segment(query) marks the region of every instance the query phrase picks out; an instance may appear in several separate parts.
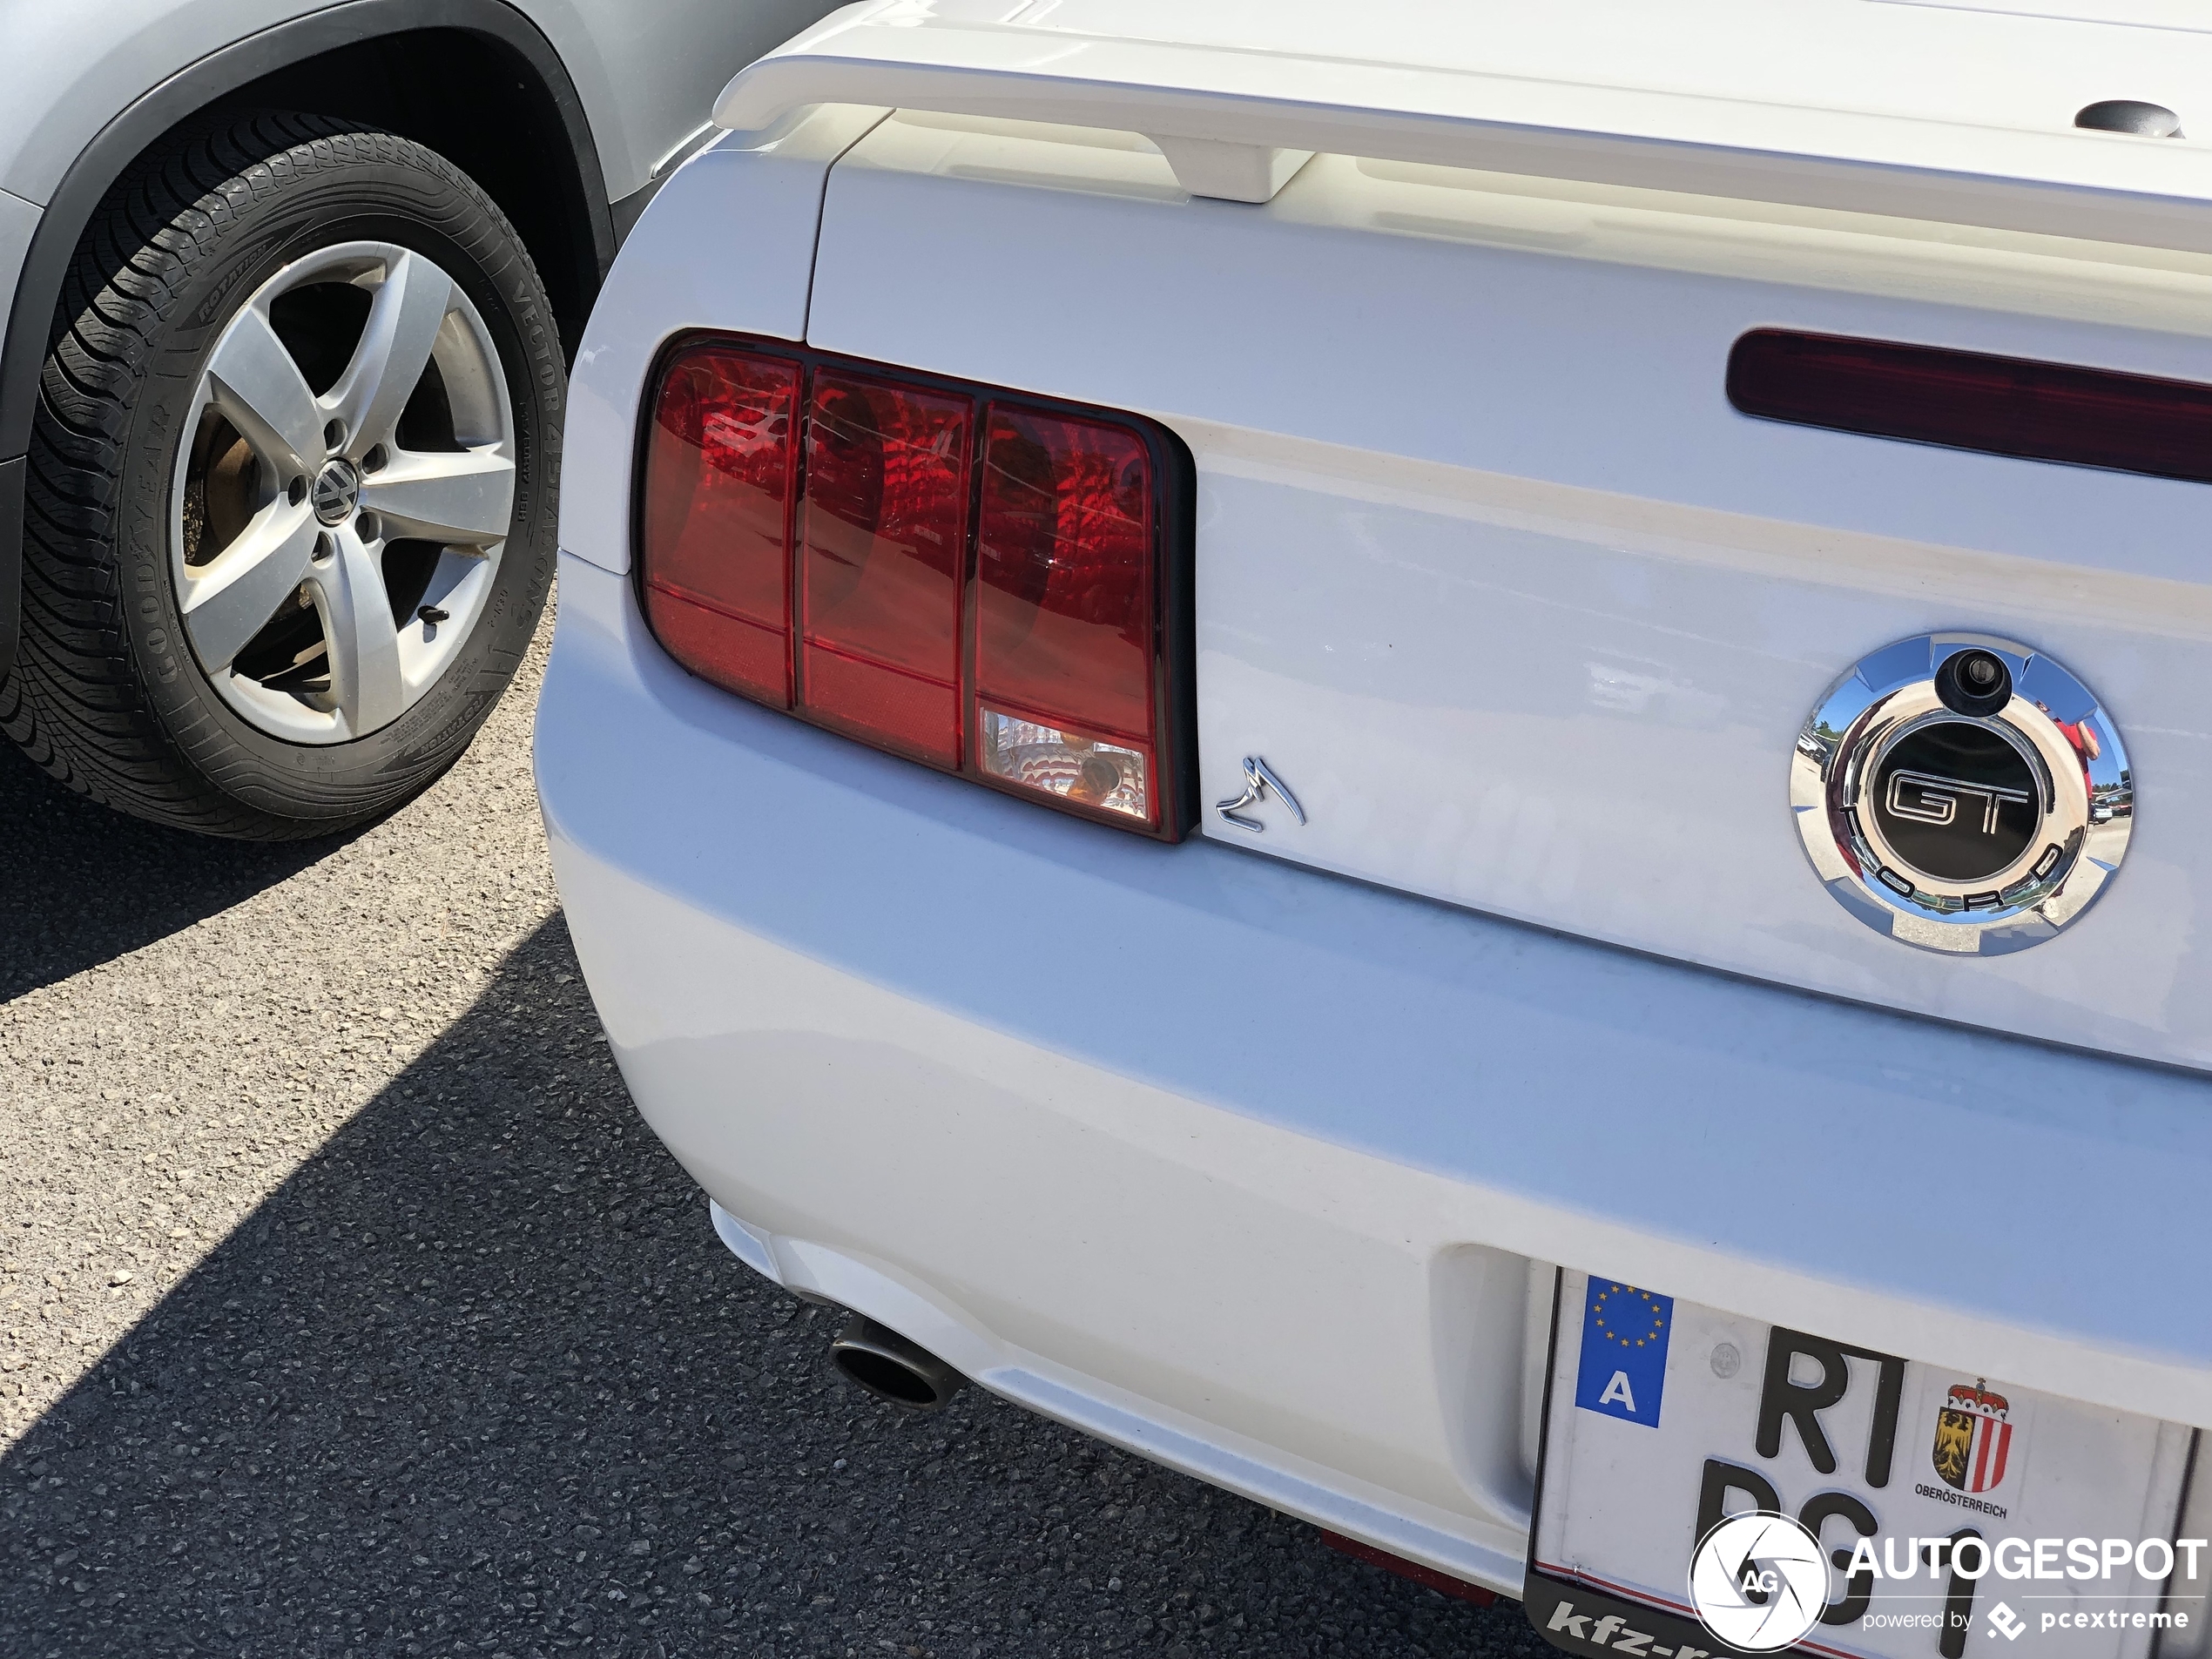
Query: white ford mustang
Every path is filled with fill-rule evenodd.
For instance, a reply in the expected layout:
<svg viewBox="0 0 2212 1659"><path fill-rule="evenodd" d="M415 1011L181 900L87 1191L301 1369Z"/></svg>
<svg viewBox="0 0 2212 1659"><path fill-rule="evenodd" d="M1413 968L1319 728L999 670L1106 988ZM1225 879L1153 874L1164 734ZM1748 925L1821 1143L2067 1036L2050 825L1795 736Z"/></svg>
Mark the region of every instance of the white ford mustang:
<svg viewBox="0 0 2212 1659"><path fill-rule="evenodd" d="M927 1406L961 1378L1464 1585L1511 1595L1566 1649L1691 1657L1721 1648L1952 1659L2020 1626L2040 1654L2199 1659L2212 1505L2196 1429L2212 1416L2212 31L2172 0L1368 4L867 0L745 71L717 106L727 134L674 176L621 253L576 367L563 516L560 627L538 730L538 776L570 925L628 1085L753 1269L856 1313L839 1363L876 1392ZM1782 1518L1764 1584L1691 1570L1706 1534L1745 1510Z"/></svg>

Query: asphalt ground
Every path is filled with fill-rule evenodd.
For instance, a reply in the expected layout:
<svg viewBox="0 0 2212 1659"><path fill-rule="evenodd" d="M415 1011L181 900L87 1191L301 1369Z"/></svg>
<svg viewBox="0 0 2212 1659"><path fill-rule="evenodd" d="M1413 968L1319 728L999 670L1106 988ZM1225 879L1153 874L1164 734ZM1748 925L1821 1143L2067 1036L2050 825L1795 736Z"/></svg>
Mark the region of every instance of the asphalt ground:
<svg viewBox="0 0 2212 1659"><path fill-rule="evenodd" d="M1509 1602L1484 1611L1333 1553L1312 1529L968 1389L941 1413L917 1418L857 1394L825 1365L834 1319L753 1277L714 1239L702 1197L637 1119L607 1055L559 914L529 773L528 732L544 640L521 682L460 765L427 795L368 832L304 849L226 846L151 828L66 795L0 745L0 1656L590 1655L904 1656L1528 1656L1548 1653Z"/></svg>

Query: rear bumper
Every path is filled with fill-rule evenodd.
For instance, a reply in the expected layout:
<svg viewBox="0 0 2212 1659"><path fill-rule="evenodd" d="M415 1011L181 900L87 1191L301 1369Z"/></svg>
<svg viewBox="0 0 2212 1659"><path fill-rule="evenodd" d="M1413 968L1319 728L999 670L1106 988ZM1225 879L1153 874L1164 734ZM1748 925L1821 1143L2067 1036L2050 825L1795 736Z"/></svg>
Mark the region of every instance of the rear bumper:
<svg viewBox="0 0 2212 1659"><path fill-rule="evenodd" d="M1077 822L882 756L730 698L686 677L645 635L626 579L564 556L556 646L538 718L538 777L569 923L617 1056L641 1111L719 1207L723 1235L755 1266L898 1328L995 1391L1208 1479L1463 1577L1519 1593L1551 1263L1586 1268L1720 1308L2129 1411L2202 1425L2212 1411L2212 1081L1891 1015L1592 946L1196 841L1171 848Z"/></svg>

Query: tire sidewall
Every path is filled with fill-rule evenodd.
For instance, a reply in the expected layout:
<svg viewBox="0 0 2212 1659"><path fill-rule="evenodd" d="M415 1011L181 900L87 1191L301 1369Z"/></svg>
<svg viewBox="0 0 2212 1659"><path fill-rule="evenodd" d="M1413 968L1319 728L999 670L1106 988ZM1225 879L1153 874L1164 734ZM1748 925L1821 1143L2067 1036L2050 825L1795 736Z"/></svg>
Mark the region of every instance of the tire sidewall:
<svg viewBox="0 0 2212 1659"><path fill-rule="evenodd" d="M379 135L341 134L311 146L374 145L373 157L309 172L283 166L278 185L259 189L200 236L156 328L123 442L113 545L125 629L150 704L188 762L246 806L290 817L352 818L395 804L455 758L502 693L532 635L552 579L564 373L549 303L520 243L490 205L413 145ZM499 356L516 434L515 515L489 597L468 640L441 677L398 720L359 738L331 745L295 744L257 729L217 691L189 645L173 573L172 512L179 469L188 463L193 396L217 341L249 299L283 267L321 248L357 239L388 242L423 255L442 267L478 309Z"/></svg>

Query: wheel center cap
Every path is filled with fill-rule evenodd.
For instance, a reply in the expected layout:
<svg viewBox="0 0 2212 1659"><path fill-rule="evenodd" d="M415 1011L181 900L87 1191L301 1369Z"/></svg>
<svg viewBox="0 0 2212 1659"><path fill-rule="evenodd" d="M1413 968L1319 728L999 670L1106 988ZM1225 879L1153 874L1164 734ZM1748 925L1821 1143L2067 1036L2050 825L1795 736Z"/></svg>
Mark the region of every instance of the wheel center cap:
<svg viewBox="0 0 2212 1659"><path fill-rule="evenodd" d="M317 519L325 525L336 526L353 514L357 505L361 487L361 475L352 463L342 458L331 459L315 480L312 491L312 505Z"/></svg>

